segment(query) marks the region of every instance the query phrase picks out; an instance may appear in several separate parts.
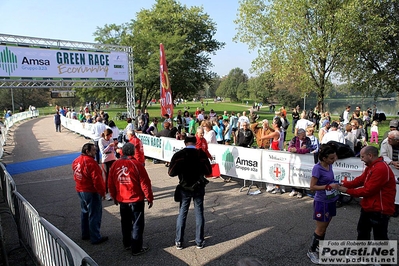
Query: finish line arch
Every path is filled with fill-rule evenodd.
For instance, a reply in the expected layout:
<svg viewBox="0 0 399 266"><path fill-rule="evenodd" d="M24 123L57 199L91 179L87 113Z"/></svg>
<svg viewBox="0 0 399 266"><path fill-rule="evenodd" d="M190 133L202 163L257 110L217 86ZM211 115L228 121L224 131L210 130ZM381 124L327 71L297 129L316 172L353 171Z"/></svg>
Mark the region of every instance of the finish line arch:
<svg viewBox="0 0 399 266"><path fill-rule="evenodd" d="M32 37L0 34L0 88L44 88L65 89L94 87L95 88L105 88L110 87L126 89L127 111L129 117L134 117L135 111L134 77L133 70L133 52L131 47L103 44L51 39Z"/></svg>

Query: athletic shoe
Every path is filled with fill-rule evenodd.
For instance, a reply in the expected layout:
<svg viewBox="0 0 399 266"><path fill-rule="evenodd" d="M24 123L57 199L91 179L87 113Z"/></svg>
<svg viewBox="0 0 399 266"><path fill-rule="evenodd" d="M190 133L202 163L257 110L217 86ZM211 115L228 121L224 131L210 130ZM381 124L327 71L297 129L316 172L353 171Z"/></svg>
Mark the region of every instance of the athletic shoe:
<svg viewBox="0 0 399 266"><path fill-rule="evenodd" d="M310 250L308 250L307 255L309 259L310 259L312 263L317 264L319 264L319 256L318 252L314 252Z"/></svg>
<svg viewBox="0 0 399 266"><path fill-rule="evenodd" d="M281 192L280 188L277 188L275 189L270 193L275 194L282 194L282 190Z"/></svg>
<svg viewBox="0 0 399 266"><path fill-rule="evenodd" d="M108 236L104 236L102 237L97 241L92 243L93 245L97 245L102 243L108 241L109 237L108 239Z"/></svg>
<svg viewBox="0 0 399 266"><path fill-rule="evenodd" d="M203 249L204 247L205 241L203 241L199 244L197 244L196 248L199 249Z"/></svg>
<svg viewBox="0 0 399 266"><path fill-rule="evenodd" d="M183 248L182 243L180 242L176 242L175 245L177 250L182 250Z"/></svg>
<svg viewBox="0 0 399 266"><path fill-rule="evenodd" d="M297 198L302 198L303 196L304 195L300 192L297 193Z"/></svg>
<svg viewBox="0 0 399 266"><path fill-rule="evenodd" d="M299 193L297 191L293 190L289 193L289 197L293 197L297 195Z"/></svg>
<svg viewBox="0 0 399 266"><path fill-rule="evenodd" d="M275 190L276 187L275 186L271 184L267 184L266 187L266 192L273 192L271 191Z"/></svg>
<svg viewBox="0 0 399 266"><path fill-rule="evenodd" d="M131 254L134 256L138 256L143 254L147 252L149 249L148 247L143 247L139 252L133 253Z"/></svg>
<svg viewBox="0 0 399 266"><path fill-rule="evenodd" d="M285 193L286 191L285 192L285 187L283 186L279 189L281 190L281 194Z"/></svg>
<svg viewBox="0 0 399 266"><path fill-rule="evenodd" d="M109 193L107 193L105 197L105 198L107 201L111 201L112 199Z"/></svg>

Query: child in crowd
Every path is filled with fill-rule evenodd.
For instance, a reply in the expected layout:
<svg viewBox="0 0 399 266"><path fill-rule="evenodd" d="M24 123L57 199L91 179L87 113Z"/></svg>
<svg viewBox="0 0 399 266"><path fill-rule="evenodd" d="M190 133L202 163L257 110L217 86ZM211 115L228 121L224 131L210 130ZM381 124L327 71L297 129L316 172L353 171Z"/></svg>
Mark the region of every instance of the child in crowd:
<svg viewBox="0 0 399 266"><path fill-rule="evenodd" d="M378 143L378 121L373 121L372 124L370 131L371 133L371 137L370 142L371 144L374 140L377 145Z"/></svg>

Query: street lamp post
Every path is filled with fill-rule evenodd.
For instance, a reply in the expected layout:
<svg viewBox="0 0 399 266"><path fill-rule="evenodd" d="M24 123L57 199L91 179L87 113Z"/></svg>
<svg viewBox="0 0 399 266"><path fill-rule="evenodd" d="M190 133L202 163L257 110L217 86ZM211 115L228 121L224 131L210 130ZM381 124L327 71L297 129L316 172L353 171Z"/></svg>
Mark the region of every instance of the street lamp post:
<svg viewBox="0 0 399 266"><path fill-rule="evenodd" d="M304 103L303 110L306 110L306 92L304 95Z"/></svg>
<svg viewBox="0 0 399 266"><path fill-rule="evenodd" d="M13 91L13 88L11 88L11 93L12 107L12 114L16 113L15 112L14 103Z"/></svg>

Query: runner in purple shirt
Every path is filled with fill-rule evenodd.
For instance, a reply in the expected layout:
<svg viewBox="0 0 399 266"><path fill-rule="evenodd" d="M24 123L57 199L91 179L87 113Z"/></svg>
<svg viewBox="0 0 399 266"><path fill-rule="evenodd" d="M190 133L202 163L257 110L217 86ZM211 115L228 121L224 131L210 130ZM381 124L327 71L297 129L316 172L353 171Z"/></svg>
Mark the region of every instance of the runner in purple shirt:
<svg viewBox="0 0 399 266"><path fill-rule="evenodd" d="M334 174L332 168L333 163L336 161L337 157L335 148L327 144L323 144L320 148L319 155L319 162L313 167L310 185L310 189L316 192L314 200L314 211L313 218L316 222L316 228L314 232L311 245L307 255L310 259L312 263L319 264L319 255L318 248L320 239L324 241L326 230L333 216L336 216L336 201L338 198L338 191L337 189L339 185L334 179Z"/></svg>

